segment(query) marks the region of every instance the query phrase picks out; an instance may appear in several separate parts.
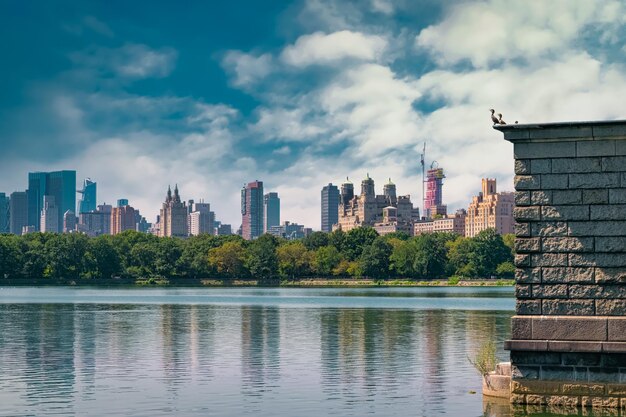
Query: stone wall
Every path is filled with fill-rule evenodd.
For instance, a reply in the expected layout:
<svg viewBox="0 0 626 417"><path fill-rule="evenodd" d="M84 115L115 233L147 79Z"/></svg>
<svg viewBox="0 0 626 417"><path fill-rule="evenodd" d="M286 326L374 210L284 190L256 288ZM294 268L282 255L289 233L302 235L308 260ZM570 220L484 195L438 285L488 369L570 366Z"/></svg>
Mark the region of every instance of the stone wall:
<svg viewBox="0 0 626 417"><path fill-rule="evenodd" d="M512 320L512 339L505 344L510 351L513 368L512 402L529 404L551 404L626 407L626 121L497 126L514 145L516 204L514 211L516 223L516 315Z"/></svg>

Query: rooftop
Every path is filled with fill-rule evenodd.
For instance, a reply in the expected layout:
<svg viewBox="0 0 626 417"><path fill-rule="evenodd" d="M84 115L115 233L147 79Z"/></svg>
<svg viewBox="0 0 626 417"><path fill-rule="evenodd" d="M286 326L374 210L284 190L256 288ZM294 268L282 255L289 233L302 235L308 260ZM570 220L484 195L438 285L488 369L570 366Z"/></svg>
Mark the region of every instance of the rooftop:
<svg viewBox="0 0 626 417"><path fill-rule="evenodd" d="M518 124L494 125L493 128L504 133L504 139L514 142L536 142L551 141L617 139L626 139L626 120L609 120L607 121L583 121L561 122L530 124Z"/></svg>

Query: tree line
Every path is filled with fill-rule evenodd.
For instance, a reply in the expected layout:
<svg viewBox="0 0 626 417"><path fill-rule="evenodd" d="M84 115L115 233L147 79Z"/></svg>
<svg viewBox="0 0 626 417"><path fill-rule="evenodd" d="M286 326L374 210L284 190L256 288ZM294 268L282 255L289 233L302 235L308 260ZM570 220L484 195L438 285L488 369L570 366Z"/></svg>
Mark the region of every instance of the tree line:
<svg viewBox="0 0 626 417"><path fill-rule="evenodd" d="M301 240L289 241L266 234L252 241L246 241L238 236L223 236L201 235L185 239L156 237L151 235L130 231L113 236L106 235L93 238L80 234L33 233L22 236L0 234L0 280L47 280L61 282L106 282L114 279L135 280L158 279L174 280L195 279L218 279L222 280L249 279L268 282L279 280L295 280L308 277L365 277L377 279L403 278L408 279L438 279L454 276L466 278L510 277L514 275L513 257L513 235L500 236L492 229L485 230L472 239L449 233L434 233L411 237L401 232L380 236L371 228L363 227L346 232L336 231L330 233L316 232Z"/></svg>

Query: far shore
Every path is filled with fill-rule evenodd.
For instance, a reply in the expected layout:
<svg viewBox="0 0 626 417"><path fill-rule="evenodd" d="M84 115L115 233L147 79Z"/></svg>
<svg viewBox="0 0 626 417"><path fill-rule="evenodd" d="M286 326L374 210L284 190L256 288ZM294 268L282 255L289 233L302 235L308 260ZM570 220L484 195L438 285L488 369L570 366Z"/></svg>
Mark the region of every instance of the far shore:
<svg viewBox="0 0 626 417"><path fill-rule="evenodd" d="M485 279L461 280L449 279L415 280L396 279L380 280L365 278L357 279L343 278L316 278L289 280L279 280L263 282L251 280L187 279L174 279L170 280L155 278L137 280L121 279L113 279L105 281L77 280L24 279L14 280L0 280L0 287L17 286L55 287L62 286L91 287L134 287L138 288L155 287L176 287L241 288L249 287L254 288L389 288L394 287L398 288L407 287L486 287L505 286L509 287L514 285L514 279Z"/></svg>

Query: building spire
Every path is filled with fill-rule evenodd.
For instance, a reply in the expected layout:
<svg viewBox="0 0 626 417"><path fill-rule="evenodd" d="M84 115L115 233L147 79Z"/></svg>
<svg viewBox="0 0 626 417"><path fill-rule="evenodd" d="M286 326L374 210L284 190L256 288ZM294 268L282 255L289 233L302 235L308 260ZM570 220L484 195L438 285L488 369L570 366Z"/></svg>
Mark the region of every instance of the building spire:
<svg viewBox="0 0 626 417"><path fill-rule="evenodd" d="M166 202L168 202L172 200L172 196L171 187L172 186L168 185L168 189L166 198Z"/></svg>

